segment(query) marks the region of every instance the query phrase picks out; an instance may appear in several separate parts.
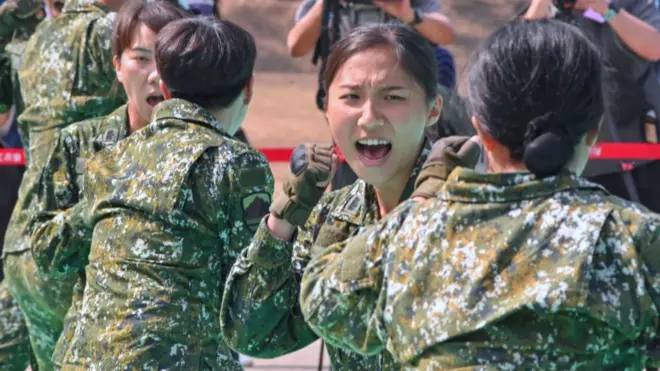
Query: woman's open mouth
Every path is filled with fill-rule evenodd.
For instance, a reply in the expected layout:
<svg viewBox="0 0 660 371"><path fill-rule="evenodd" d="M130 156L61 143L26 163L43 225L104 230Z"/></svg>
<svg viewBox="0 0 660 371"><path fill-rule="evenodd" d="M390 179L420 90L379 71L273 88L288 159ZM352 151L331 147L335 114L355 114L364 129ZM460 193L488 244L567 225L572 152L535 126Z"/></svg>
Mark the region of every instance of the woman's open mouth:
<svg viewBox="0 0 660 371"><path fill-rule="evenodd" d="M365 138L357 141L355 145L360 160L367 166L379 166L385 163L392 148L391 142L385 139L373 138Z"/></svg>
<svg viewBox="0 0 660 371"><path fill-rule="evenodd" d="M164 100L164 97L161 95L150 95L146 100L150 107L153 109L156 105Z"/></svg>

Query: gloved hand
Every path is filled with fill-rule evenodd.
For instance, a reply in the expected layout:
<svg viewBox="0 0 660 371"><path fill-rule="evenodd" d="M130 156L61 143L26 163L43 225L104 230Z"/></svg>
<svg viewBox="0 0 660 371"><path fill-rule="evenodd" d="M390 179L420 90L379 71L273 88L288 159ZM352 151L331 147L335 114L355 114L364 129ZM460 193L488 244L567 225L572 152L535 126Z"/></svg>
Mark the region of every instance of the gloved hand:
<svg viewBox="0 0 660 371"><path fill-rule="evenodd" d="M291 175L283 184L283 191L271 205L270 212L279 218L283 219L296 226L302 226L307 220L312 210L317 204L331 180L338 166L338 159L331 145L306 144L295 147L290 162Z"/></svg>
<svg viewBox="0 0 660 371"><path fill-rule="evenodd" d="M422 169L415 182L415 189L410 198L420 197L427 198L435 196L440 190L446 181L450 173L457 167L475 168L481 153L481 146L478 137L456 136L450 136L438 140L433 146L429 156L423 165Z"/></svg>
<svg viewBox="0 0 660 371"><path fill-rule="evenodd" d="M0 5L0 38L6 38L12 35L12 33L19 28L33 29L44 17L41 1L31 0L9 0Z"/></svg>

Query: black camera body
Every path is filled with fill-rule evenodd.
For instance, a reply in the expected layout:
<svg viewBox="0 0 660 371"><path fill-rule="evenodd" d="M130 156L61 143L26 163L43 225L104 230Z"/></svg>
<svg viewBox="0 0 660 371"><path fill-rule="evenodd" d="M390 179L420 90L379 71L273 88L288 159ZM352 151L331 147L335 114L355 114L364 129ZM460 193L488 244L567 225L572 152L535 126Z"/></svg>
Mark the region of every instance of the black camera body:
<svg viewBox="0 0 660 371"><path fill-rule="evenodd" d="M571 13L573 10L575 6L576 0L553 0L553 4L560 12L565 13Z"/></svg>

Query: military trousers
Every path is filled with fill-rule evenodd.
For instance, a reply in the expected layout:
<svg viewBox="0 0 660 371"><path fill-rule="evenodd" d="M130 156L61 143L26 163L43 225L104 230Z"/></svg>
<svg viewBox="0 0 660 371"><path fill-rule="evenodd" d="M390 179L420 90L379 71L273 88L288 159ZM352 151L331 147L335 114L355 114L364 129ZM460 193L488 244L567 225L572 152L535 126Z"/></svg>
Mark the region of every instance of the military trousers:
<svg viewBox="0 0 660 371"><path fill-rule="evenodd" d="M52 358L56 344L62 332L64 318L71 304L74 286L77 281L76 275L66 279L53 279L40 274L29 250L18 253L10 253L6 254L4 265L5 277L12 295L23 313L27 326L31 347L37 362L39 371L47 371L55 369Z"/></svg>

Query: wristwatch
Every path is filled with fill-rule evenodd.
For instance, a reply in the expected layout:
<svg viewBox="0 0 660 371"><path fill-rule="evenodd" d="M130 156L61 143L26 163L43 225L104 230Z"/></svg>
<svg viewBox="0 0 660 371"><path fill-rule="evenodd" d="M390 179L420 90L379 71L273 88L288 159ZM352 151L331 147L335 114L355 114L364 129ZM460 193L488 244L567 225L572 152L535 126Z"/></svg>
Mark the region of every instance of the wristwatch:
<svg viewBox="0 0 660 371"><path fill-rule="evenodd" d="M608 7L608 11L603 15L605 22L609 22L614 16L618 14L620 10L619 6L612 3L610 3Z"/></svg>
<svg viewBox="0 0 660 371"><path fill-rule="evenodd" d="M414 17L412 21L408 22L406 22L406 24L412 27L413 27L419 24L423 21L423 17L422 13L418 10L417 9L413 9Z"/></svg>

